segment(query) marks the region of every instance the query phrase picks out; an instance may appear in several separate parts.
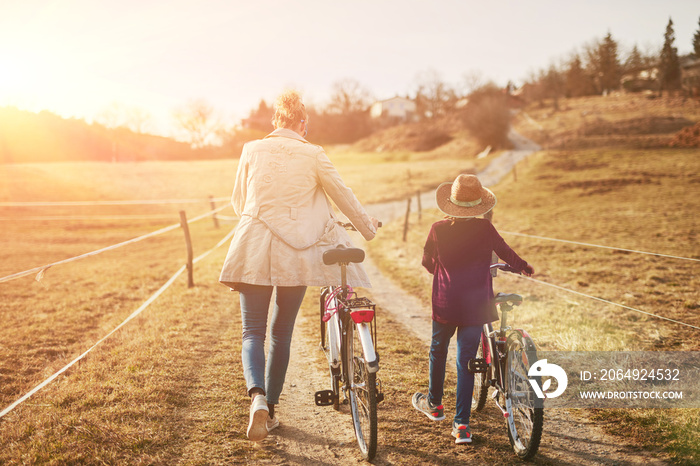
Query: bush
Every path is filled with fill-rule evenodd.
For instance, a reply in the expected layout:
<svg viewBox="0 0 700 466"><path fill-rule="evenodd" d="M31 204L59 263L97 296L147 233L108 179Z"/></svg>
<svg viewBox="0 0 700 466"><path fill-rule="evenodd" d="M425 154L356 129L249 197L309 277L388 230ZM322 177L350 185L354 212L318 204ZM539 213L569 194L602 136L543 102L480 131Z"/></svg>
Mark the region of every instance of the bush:
<svg viewBox="0 0 700 466"><path fill-rule="evenodd" d="M462 113L462 118L467 129L484 146L490 145L494 148L506 148L511 146L508 137L511 115L508 103L508 95L501 89L492 84L483 87L475 91L469 96L469 100Z"/></svg>

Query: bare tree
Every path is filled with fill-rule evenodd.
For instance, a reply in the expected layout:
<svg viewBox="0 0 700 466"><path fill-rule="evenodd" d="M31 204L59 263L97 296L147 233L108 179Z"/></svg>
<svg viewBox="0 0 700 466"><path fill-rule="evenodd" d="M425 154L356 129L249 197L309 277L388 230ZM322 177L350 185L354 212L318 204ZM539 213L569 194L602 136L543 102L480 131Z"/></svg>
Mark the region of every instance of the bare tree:
<svg viewBox="0 0 700 466"><path fill-rule="evenodd" d="M188 140L193 148L200 148L205 146L211 144L212 140L221 126L221 124L215 116L213 107L203 100L192 101L183 108L174 111L174 117L178 124L184 131L187 134Z"/></svg>
<svg viewBox="0 0 700 466"><path fill-rule="evenodd" d="M465 96L470 94L477 90L485 85L487 81L486 81L482 72L478 70L471 70L463 74L462 83L464 91Z"/></svg>
<svg viewBox="0 0 700 466"><path fill-rule="evenodd" d="M445 114L455 106L457 99L455 91L444 82L437 71L431 69L418 74L416 80L417 84L416 97L417 112L422 117L432 117Z"/></svg>
<svg viewBox="0 0 700 466"><path fill-rule="evenodd" d="M142 134L146 132L150 124L152 118L150 113L142 108L138 107L129 107L126 112L126 126L134 132Z"/></svg>
<svg viewBox="0 0 700 466"><path fill-rule="evenodd" d="M327 109L328 113L353 114L363 112L368 108L372 101L371 93L357 81L353 79L347 78L334 83L330 102Z"/></svg>

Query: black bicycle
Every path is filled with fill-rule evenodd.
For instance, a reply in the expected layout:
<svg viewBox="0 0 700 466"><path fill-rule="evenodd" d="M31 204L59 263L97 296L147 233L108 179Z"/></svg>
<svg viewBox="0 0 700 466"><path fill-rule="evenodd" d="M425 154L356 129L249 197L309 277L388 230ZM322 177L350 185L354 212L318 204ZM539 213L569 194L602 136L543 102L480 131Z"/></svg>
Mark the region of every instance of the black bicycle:
<svg viewBox="0 0 700 466"><path fill-rule="evenodd" d="M524 329L513 329L507 325L507 314L522 303L523 299L520 295L499 293L495 297L495 302L501 313L500 328L494 330L491 324L485 324L476 358L470 361L469 370L474 373L474 387L472 401L472 410L477 412L483 410L490 386L495 389L492 396L506 420L510 442L516 455L524 460L535 455L539 447L543 428L543 413L542 400L537 397L530 382L530 378L540 385L540 377L530 377L528 373L530 368L537 360L537 351L532 339ZM519 273L506 264L499 263L491 265L491 269Z"/></svg>

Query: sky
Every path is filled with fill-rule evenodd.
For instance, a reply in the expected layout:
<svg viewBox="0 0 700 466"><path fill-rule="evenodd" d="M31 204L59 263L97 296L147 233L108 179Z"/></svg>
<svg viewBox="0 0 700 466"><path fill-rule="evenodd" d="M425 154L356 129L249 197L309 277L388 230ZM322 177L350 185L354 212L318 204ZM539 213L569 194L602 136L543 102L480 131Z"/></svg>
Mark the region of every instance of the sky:
<svg viewBox="0 0 700 466"><path fill-rule="evenodd" d="M636 45L644 52L660 49L669 17L673 20L678 53L691 53L692 37L699 30L700 8L699 0L591 0L575 2L556 0L502 1L446 0L245 0L0 0L0 106L12 105L31 111L48 110L63 116L94 120L136 109L150 118L146 131L170 136L174 130L173 112L196 100L208 102L222 120L232 124L243 118L264 99L269 105L286 87L299 89L308 105L326 106L337 82L352 78L379 100L399 95L414 95L419 81L432 74L458 90L474 75L504 86L509 80L520 85L534 73L561 61L610 32L624 54Z"/></svg>

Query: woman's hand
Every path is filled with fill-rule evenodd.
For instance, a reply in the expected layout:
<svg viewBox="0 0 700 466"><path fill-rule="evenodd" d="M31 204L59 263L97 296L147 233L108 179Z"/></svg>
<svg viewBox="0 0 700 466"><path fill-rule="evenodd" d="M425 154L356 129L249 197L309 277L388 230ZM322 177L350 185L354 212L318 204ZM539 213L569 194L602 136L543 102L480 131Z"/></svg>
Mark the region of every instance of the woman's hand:
<svg viewBox="0 0 700 466"><path fill-rule="evenodd" d="M371 222L374 227L375 231L377 231L379 227L379 221L375 218L370 216L370 218Z"/></svg>
<svg viewBox="0 0 700 466"><path fill-rule="evenodd" d="M534 268L529 264L528 264L523 271L523 274L529 277L533 275L535 272Z"/></svg>

